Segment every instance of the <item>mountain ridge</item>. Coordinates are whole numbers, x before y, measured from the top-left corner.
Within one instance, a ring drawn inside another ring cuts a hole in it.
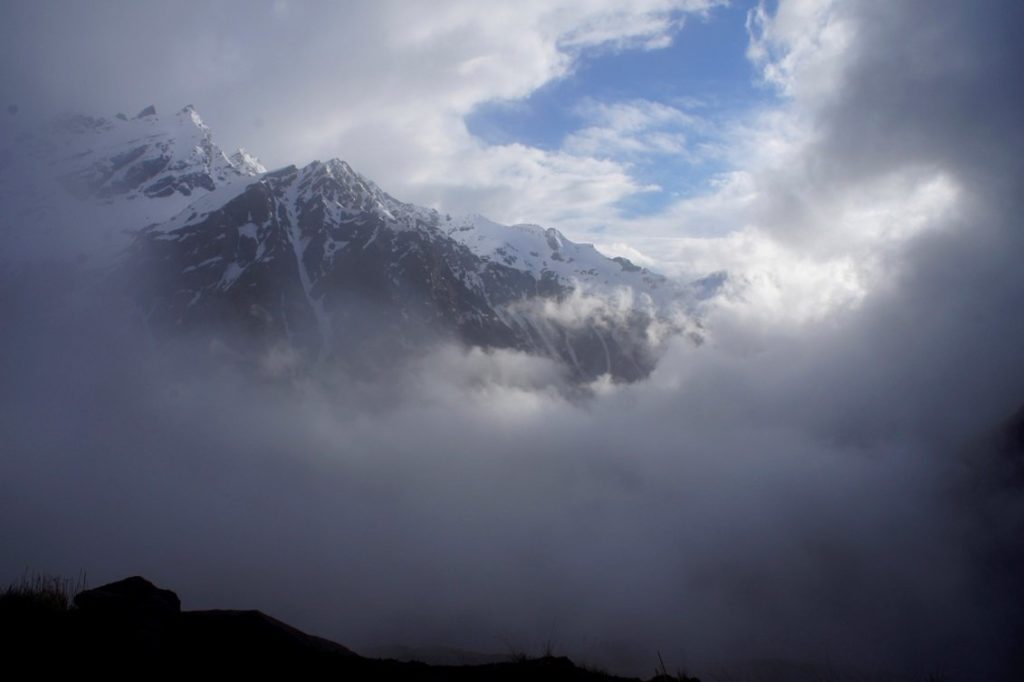
[[[451,339],[472,346],[513,349],[554,359],[576,380],[589,381],[603,375],[626,381],[640,380],[652,370],[666,336],[685,332],[698,341],[700,325],[695,312],[706,295],[702,287],[681,285],[620,258],[607,258],[592,245],[573,242],[556,229],[526,224],[504,226],[476,214],[454,215],[400,201],[338,158],[268,171],[243,149],[228,157],[191,104],[167,118],[148,107],[134,118],[66,117],[57,126],[58,153],[49,152],[58,184],[89,208],[111,242],[117,241],[114,261],[142,284],[133,294],[149,325],[169,331],[207,329],[261,352],[284,343],[301,351],[308,369],[324,362],[365,356],[367,347],[387,348],[379,360],[417,344],[409,332]]]

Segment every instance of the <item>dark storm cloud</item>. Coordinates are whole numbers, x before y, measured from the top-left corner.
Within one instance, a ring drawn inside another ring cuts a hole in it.
[[[962,679],[1011,679],[1021,663],[1021,493],[999,477],[998,452],[987,436],[1024,402],[1021,243],[1021,49],[1008,33],[1021,19],[1017,3],[860,3],[841,4],[837,11],[858,26],[838,84],[805,112],[824,134],[807,153],[822,173],[809,196],[831,195],[863,179],[926,166],[951,174],[962,189],[956,211],[887,254],[900,276],[869,294],[860,309],[790,335],[770,335],[753,323],[734,321],[702,348],[676,344],[648,382],[628,387],[598,386],[590,400],[569,400],[553,367],[525,357],[441,348],[380,384],[253,381],[194,352],[168,355],[87,295],[50,309],[39,305],[70,285],[49,271],[5,280],[0,301],[7,326],[0,340],[0,426],[6,443],[0,478],[0,572],[13,577],[26,565],[73,573],[84,566],[98,581],[138,572],[181,592],[186,606],[255,607],[358,648],[397,641],[491,650],[553,642],[571,653],[649,674],[657,652],[706,672],[716,662],[769,656]]]

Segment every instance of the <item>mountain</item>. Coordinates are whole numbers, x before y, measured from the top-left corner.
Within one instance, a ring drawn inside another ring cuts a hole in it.
[[[65,140],[72,148],[62,180],[72,192],[101,198],[124,197],[130,200],[139,197],[164,198],[176,195],[190,197],[198,190],[213,191],[216,187],[241,177],[258,175],[266,171],[259,162],[241,149],[230,158],[213,142],[211,132],[191,105],[181,110],[168,121],[158,117],[154,107],[148,107],[131,119],[121,114],[112,120],[75,116],[60,121],[58,130],[67,133]]]
[[[192,106],[188,106],[170,116],[158,116],[154,107],[147,107],[132,119],[122,114],[108,118],[71,114],[44,124],[5,131],[0,138],[0,200],[6,206],[0,217],[6,248],[29,261],[49,257],[106,263],[129,244],[140,227],[169,219],[199,197],[231,183],[258,176],[267,170],[256,159],[241,149],[229,157],[213,141],[212,133]]]
[[[575,243],[556,230],[532,225],[503,226],[478,215],[453,216],[399,201],[338,159],[268,172],[243,150],[229,157],[219,149],[195,109],[189,106],[166,119],[149,107],[133,118],[100,119],[78,116],[62,119],[33,156],[56,182],[37,182],[17,223],[31,233],[39,221],[61,226],[62,243],[93,245],[84,259],[110,264],[131,275],[133,297],[151,330],[215,337],[248,358],[284,347],[296,353],[298,367],[309,370],[332,362],[353,369],[389,363],[396,355],[415,351],[431,339],[451,339],[472,346],[523,351],[557,360],[574,379],[588,381],[606,374],[617,380],[635,381],[649,374],[668,335],[700,331],[693,312],[708,293],[710,279],[684,286],[619,258],[606,258],[591,245]],[[0,171],[0,192],[12,192],[7,175]]]

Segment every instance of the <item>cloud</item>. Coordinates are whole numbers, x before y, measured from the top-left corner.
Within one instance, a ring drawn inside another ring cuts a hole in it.
[[[719,156],[731,167],[714,177],[707,192],[681,198],[656,215],[630,220],[613,220],[601,239],[625,241],[643,254],[655,254],[651,267],[690,277],[725,268],[743,290],[725,304],[750,303],[748,314],[775,318],[782,325],[820,319],[858,304],[869,291],[891,287],[905,272],[904,256],[930,233],[960,229],[973,210],[971,193],[983,188],[971,175],[984,166],[963,156],[982,142],[1002,157],[1005,147],[975,125],[965,129],[961,104],[938,94],[951,85],[941,74],[967,79],[949,53],[963,54],[962,47],[944,48],[933,35],[943,35],[952,46],[965,38],[951,35],[952,26],[933,27],[911,42],[920,53],[879,45],[871,27],[901,25],[902,16],[877,17],[857,3],[783,2],[773,15],[762,5],[750,11],[751,57],[768,85],[783,98],[729,124],[717,135]],[[995,112],[1015,106],[1000,97]],[[912,104],[903,94],[912,88],[918,95]],[[898,36],[887,34],[885,40],[903,46]],[[920,128],[929,128],[929,145],[921,137]]]
[[[359,649],[398,642],[499,652],[510,646],[536,649],[545,638],[573,656],[637,673],[647,671],[659,650],[669,659],[704,672],[763,655],[815,661],[824,647],[833,665],[903,670],[969,670],[1002,665],[1011,633],[989,620],[1007,586],[998,573],[982,586],[965,533],[984,548],[994,528],[972,521],[969,504],[949,501],[948,487],[958,482],[956,452],[941,446],[948,428],[908,434],[899,404],[921,389],[895,382],[884,406],[872,400],[888,368],[846,364],[858,356],[845,328],[746,352],[729,345],[674,343],[651,381],[629,387],[597,383],[588,397],[569,390],[549,360],[440,345],[388,377],[286,382],[250,377],[195,347],[148,346],[99,301],[76,313],[44,314],[7,299],[4,312],[11,325],[0,346],[6,377],[0,397],[7,447],[0,484],[5,510],[0,526],[7,550],[0,570],[14,577],[27,565],[70,573],[84,567],[96,583],[138,571],[180,592],[187,607],[258,608]],[[982,633],[964,623],[994,624]],[[26,303],[40,296],[26,288]]]
[[[144,3],[100,2],[87,7],[68,2],[59,14],[25,2],[5,8],[2,78],[13,86],[10,95],[26,102],[27,113],[57,107],[108,115],[119,109],[132,113],[151,101],[166,112],[194,102],[226,148],[247,147],[272,167],[340,156],[400,198],[450,210],[486,213],[495,220],[557,223],[578,214],[588,215],[644,188],[622,164],[587,154],[547,151],[518,144],[487,146],[468,132],[463,119],[481,103],[524,98],[540,87],[570,75],[582,57],[596,50],[656,49],[670,43],[688,13],[702,14],[718,3],[713,0],[647,0],[625,7],[610,1],[527,2],[486,7],[462,0],[423,4],[400,2],[327,4],[226,2],[179,11]],[[173,46],[154,47],[154,34],[173,36]],[[125,23],[139,28],[133,32],[118,29]]]
[[[590,100],[583,103],[578,107],[578,114],[588,122],[587,126],[571,133],[562,143],[563,149],[577,155],[604,158],[628,159],[649,155],[673,155],[677,157],[696,156],[690,149],[685,131],[706,129],[709,125],[700,118],[681,109],[657,102],[646,100],[635,100],[609,104]]]
[[[748,13],[747,27],[750,38],[747,56],[761,68],[764,81],[790,96],[809,98],[824,96],[837,87],[836,73],[846,65],[849,51],[856,41],[856,22],[847,11],[851,4],[831,0],[800,0],[781,4],[775,14],[769,14],[763,1]]]
[[[658,651],[700,673],[761,656],[815,662],[869,676],[876,669],[918,677],[1005,679],[1020,669],[1022,504],[1019,483],[1001,473],[1016,464],[991,435],[1023,403],[1021,229],[1022,121],[1020,3],[901,2],[782,3],[754,11],[752,54],[781,102],[736,124],[726,171],[708,194],[679,201],[664,215],[631,221],[624,242],[683,272],[729,267],[737,280],[708,319],[705,344],[673,343],[647,382],[568,390],[557,367],[534,358],[446,346],[431,347],[378,382],[346,376],[290,381],[279,376],[288,354],[267,358],[274,379],[253,379],[189,346],[177,354],[140,337],[69,271],[26,273],[0,287],[5,332],[0,339],[0,425],[6,449],[0,464],[0,571],[16,577],[26,564],[72,573],[85,566],[96,581],[139,572],[180,591],[187,606],[256,607],[357,648],[394,641],[492,650],[553,640],[575,656],[647,675]],[[609,192],[629,181],[613,163],[501,147],[478,150],[516,160],[481,161],[470,153],[465,173],[510,169],[523,160],[581,183],[572,201],[598,201],[584,189],[594,167],[609,175]],[[444,45],[458,53],[475,35],[442,14]],[[417,114],[383,109],[381,131],[413,127]],[[394,39],[436,48],[430,23]],[[546,61],[544,42],[523,47],[523,72]],[[420,145],[445,147],[432,122],[427,107]]]

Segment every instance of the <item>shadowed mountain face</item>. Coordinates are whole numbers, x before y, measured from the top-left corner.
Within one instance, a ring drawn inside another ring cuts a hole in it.
[[[532,225],[503,226],[476,215],[454,216],[398,201],[338,159],[268,172],[243,150],[229,157],[219,147],[192,106],[163,119],[150,106],[133,118],[71,116],[33,135],[24,135],[10,150],[18,160],[0,170],[0,194],[17,207],[5,229],[16,253],[35,261],[69,260],[121,273],[149,329],[168,339],[182,334],[218,340],[245,359],[286,349],[295,369],[306,371],[331,363],[350,369],[386,365],[438,338],[489,349],[512,349],[553,359],[569,377],[586,382],[603,375],[632,382],[650,374],[666,337],[685,331],[698,340],[694,311],[707,294],[707,280],[684,287],[621,258],[609,259],[590,245],[574,243],[556,230]]]

